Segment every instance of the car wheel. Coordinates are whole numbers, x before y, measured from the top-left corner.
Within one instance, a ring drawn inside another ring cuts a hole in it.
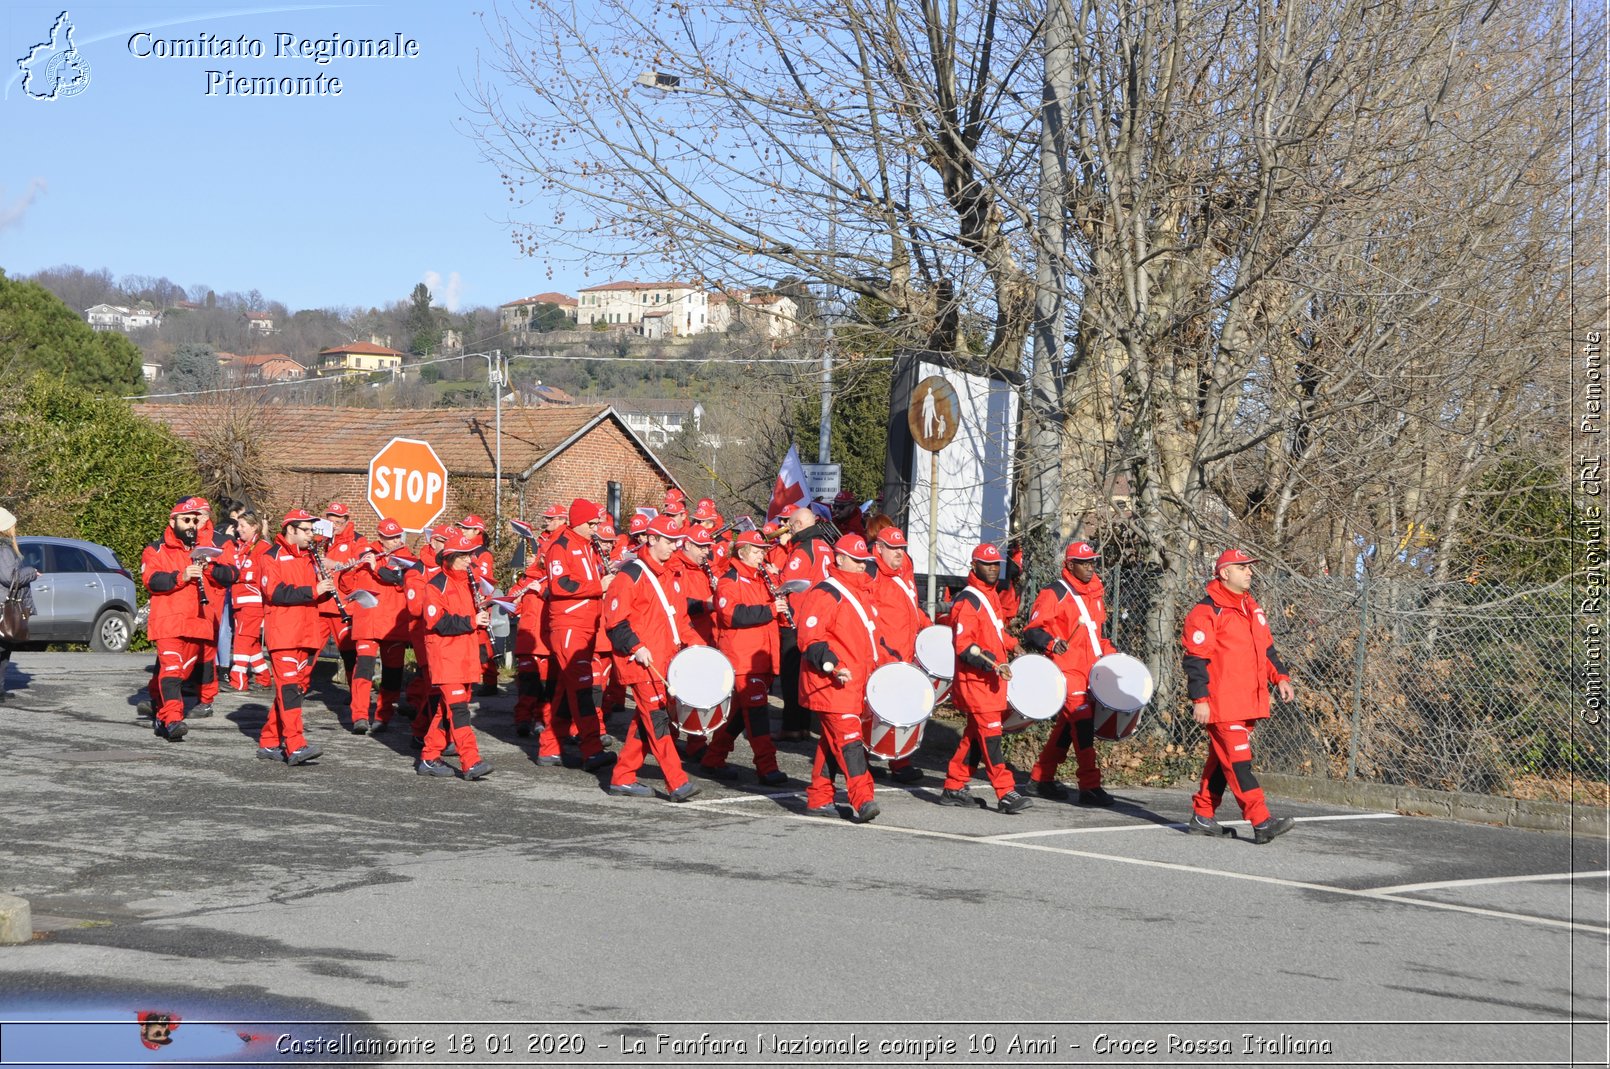
[[[96,652],[123,652],[128,649],[132,634],[132,619],[128,613],[114,609],[107,609],[97,617],[90,635],[90,647]]]

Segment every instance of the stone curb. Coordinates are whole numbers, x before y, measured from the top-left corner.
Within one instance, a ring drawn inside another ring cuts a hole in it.
[[[30,905],[26,899],[0,893],[0,945],[26,944],[32,941],[33,936]]]
[[[1260,782],[1273,793],[1291,798],[1339,804],[1369,810],[1386,811],[1537,830],[1555,831],[1603,838],[1610,833],[1610,811],[1587,805],[1513,799],[1503,797],[1349,781],[1325,780],[1274,773],[1257,773]]]

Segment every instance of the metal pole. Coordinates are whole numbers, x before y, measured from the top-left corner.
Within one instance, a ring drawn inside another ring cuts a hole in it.
[[[1361,726],[1362,697],[1368,618],[1369,576],[1369,561],[1367,551],[1362,560],[1361,605],[1359,627],[1355,656],[1355,682],[1353,698],[1352,719],[1348,745],[1348,758],[1347,779],[1351,781],[1357,778],[1357,749]]]
[[[502,450],[501,439],[501,418],[503,375],[501,360],[501,350],[497,349],[489,359],[489,380],[494,388],[495,400],[495,467],[494,500],[495,543],[500,545],[502,536],[501,509]],[[493,360],[497,362],[497,369],[493,372],[492,367]]]
[[[937,603],[937,537],[939,469],[938,464],[938,451],[931,451],[929,512],[928,519],[928,563],[927,608],[930,619],[936,615]]]
[[[829,317],[825,336],[822,375],[818,463],[825,464],[830,463],[831,433],[833,321]],[[836,212],[830,210],[828,214],[829,236],[829,276],[836,274]],[[837,159],[836,149],[830,149],[830,191],[836,187]],[[833,293],[833,284],[829,282],[827,290],[830,301]]]

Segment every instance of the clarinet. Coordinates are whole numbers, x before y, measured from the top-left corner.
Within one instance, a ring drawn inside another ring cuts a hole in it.
[[[321,580],[330,579],[330,574],[326,565],[321,541],[315,539],[310,545],[310,551],[314,564],[316,573]],[[352,624],[352,617],[346,605],[339,592],[339,588],[332,583],[332,597],[344,625],[350,628]]]
[[[772,579],[769,570],[763,563],[758,572],[769,593],[773,600],[783,599],[783,617],[788,627],[796,627],[793,615],[786,598]]]

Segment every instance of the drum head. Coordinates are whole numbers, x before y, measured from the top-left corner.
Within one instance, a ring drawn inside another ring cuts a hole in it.
[[[1135,657],[1120,652],[1104,656],[1096,661],[1089,674],[1089,690],[1092,696],[1104,706],[1121,713],[1133,713],[1143,708],[1151,699],[1154,689],[1153,677],[1146,665]]]
[[[714,708],[732,695],[735,682],[735,672],[727,658],[716,649],[706,646],[691,646],[676,654],[672,659],[666,673],[667,689],[680,701],[696,709]]]
[[[915,641],[915,658],[918,664],[929,676],[937,679],[950,680],[954,678],[955,658],[953,631],[944,625],[933,625],[920,630]]]
[[[1055,716],[1062,707],[1066,698],[1067,685],[1061,669],[1047,657],[1036,654],[1024,654],[1010,663],[1012,675],[1007,685],[1007,700],[1011,708],[1025,718],[1032,720],[1044,720]]]
[[[930,716],[935,703],[935,693],[929,678],[922,670],[913,665],[901,663],[890,663],[877,668],[869,677],[866,689],[866,704],[877,719],[896,727],[910,727],[922,722]]]

